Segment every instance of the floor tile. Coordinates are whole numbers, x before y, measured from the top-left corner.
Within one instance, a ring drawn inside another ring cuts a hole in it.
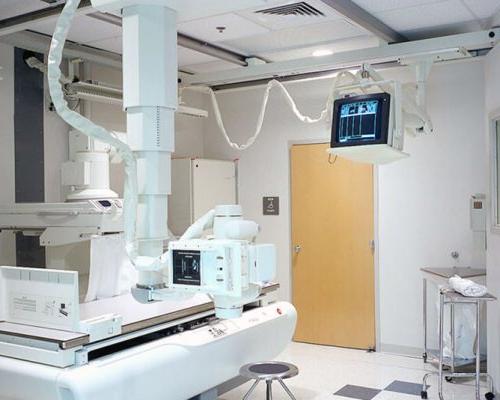
[[[420,383],[407,382],[395,380],[388,386],[383,390],[394,392],[413,395],[420,396],[422,389],[422,384]]]
[[[346,385],[341,389],[333,394],[353,399],[364,400],[372,400],[375,396],[381,392],[381,390],[377,389],[360,386],[350,385]]]

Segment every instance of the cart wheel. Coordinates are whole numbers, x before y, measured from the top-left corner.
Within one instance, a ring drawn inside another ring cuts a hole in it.
[[[488,400],[493,400],[495,398],[495,394],[491,392],[489,392],[485,394],[485,398]]]
[[[428,398],[428,396],[427,391],[421,391],[421,397],[423,400],[427,400]]]
[[[453,378],[449,376],[446,376],[445,379],[447,382],[451,383],[453,382]]]

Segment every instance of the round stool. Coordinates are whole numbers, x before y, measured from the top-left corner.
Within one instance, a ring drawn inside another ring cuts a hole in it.
[[[284,362],[261,362],[257,363],[253,363],[247,364],[240,368],[240,375],[247,378],[256,380],[255,381],[242,400],[247,400],[261,380],[266,380],[266,400],[272,400],[272,383],[274,380],[278,381],[292,400],[296,400],[293,394],[282,380],[296,376],[299,372],[298,368],[292,364]]]

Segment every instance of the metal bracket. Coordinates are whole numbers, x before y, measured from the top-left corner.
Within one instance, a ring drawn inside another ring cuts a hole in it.
[[[84,348],[82,348],[82,349],[75,352],[75,365],[78,366],[82,366],[88,364],[88,350]]]
[[[47,227],[40,237],[40,246],[58,246],[82,242],[89,240],[92,236],[100,234],[99,227],[78,228],[68,227]]]

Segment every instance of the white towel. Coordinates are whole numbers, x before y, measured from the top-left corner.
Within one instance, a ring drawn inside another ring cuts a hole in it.
[[[471,297],[481,297],[487,294],[487,288],[484,286],[476,283],[470,280],[461,278],[457,274],[449,279],[449,283],[452,288],[457,292],[464,296]]]
[[[96,236],[91,239],[90,271],[88,289],[85,302],[106,298],[128,293],[133,284],[137,281],[137,272],[131,263],[125,251],[125,242],[122,234],[114,234],[110,235],[102,235]]]

